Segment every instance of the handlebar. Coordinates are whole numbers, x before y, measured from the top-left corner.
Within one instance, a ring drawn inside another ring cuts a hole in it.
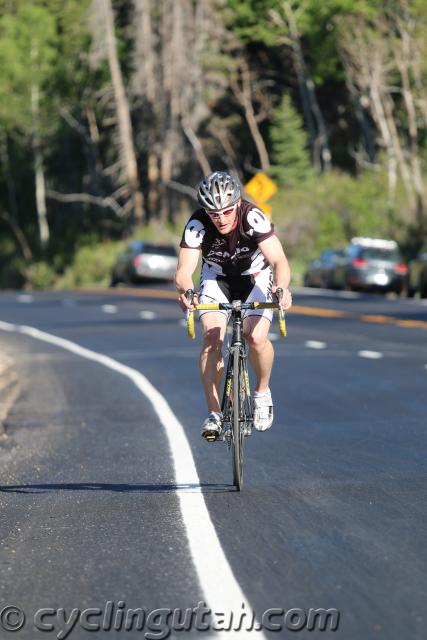
[[[196,310],[223,310],[227,311],[240,310],[269,309],[275,309],[279,311],[278,321],[279,323],[279,330],[282,337],[287,335],[286,329],[285,312],[281,302],[283,295],[283,290],[279,288],[275,292],[276,302],[242,302],[238,300],[226,303],[198,304],[194,305]],[[187,334],[190,339],[195,339],[194,311],[187,310],[186,318],[187,320]],[[195,294],[194,290],[190,289],[185,292],[188,302],[192,303]]]

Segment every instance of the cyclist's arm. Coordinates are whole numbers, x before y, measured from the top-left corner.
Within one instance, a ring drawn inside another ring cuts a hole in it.
[[[277,288],[288,289],[291,277],[291,273],[289,265],[281,243],[277,237],[278,236],[271,236],[258,245],[266,259],[272,267],[274,275],[274,290]]]
[[[175,276],[175,284],[180,296],[179,298],[182,306],[188,307],[185,298],[185,292],[189,289],[193,289],[194,286],[192,277],[197,267],[200,254],[200,249],[185,248],[181,248],[179,253],[177,270]]]

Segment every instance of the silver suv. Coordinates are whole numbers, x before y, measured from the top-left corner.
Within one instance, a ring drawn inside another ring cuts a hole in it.
[[[403,260],[397,244],[394,240],[387,240],[378,238],[354,237],[344,252],[343,257],[337,260],[333,275],[333,282],[336,287],[349,290],[366,290],[386,292],[392,291],[401,294],[406,290],[408,267]]]

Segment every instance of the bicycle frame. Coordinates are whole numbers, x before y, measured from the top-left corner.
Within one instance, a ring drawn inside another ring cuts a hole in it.
[[[253,418],[248,370],[246,345],[243,333],[243,326],[242,311],[252,309],[279,309],[279,326],[281,335],[286,336],[286,328],[283,308],[280,302],[282,291],[277,290],[277,303],[257,302],[242,302],[238,300],[228,303],[202,304],[195,305],[196,310],[220,310],[231,311],[233,326],[232,336],[228,359],[221,406],[223,418],[223,431],[222,438],[233,451],[233,469],[234,485],[239,492],[242,488],[243,476],[243,441],[245,436],[251,435],[251,430]],[[187,326],[188,336],[194,340],[195,335],[194,326],[194,311],[187,311]],[[194,292],[190,290],[186,292],[188,301],[193,301]]]
[[[221,407],[223,418],[223,439],[226,443],[228,448],[233,450],[233,480],[237,490],[241,490],[243,479],[243,445],[244,437],[251,435],[251,429],[253,418],[250,396],[250,387],[247,363],[247,354],[246,345],[243,333],[241,304],[240,300],[232,303],[231,315],[233,329],[224,383]]]

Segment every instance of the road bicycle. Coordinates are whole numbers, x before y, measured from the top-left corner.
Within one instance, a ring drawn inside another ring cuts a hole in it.
[[[221,410],[223,415],[221,440],[225,442],[228,449],[232,451],[233,469],[233,484],[238,491],[242,490],[243,480],[243,448],[244,438],[251,435],[253,422],[253,412],[247,360],[247,347],[242,328],[243,321],[242,312],[246,310],[261,309],[278,309],[279,328],[281,336],[286,336],[285,312],[281,302],[284,290],[276,289],[276,302],[243,302],[239,300],[235,300],[229,303],[199,304],[194,305],[196,310],[223,310],[231,313],[232,327],[232,336],[228,346],[228,359],[222,397]],[[195,339],[194,311],[187,311],[187,332],[190,339]],[[186,292],[187,300],[192,303],[195,292],[191,289]],[[215,440],[216,436],[212,435],[211,440]]]

